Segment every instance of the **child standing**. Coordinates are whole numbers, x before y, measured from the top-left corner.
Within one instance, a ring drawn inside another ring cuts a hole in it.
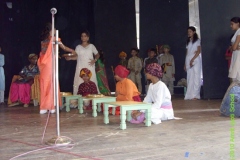
[[[171,94],[172,95],[174,94],[174,90],[173,89],[174,85],[173,84],[175,80],[174,75],[175,77],[175,66],[174,59],[173,55],[169,53],[170,49],[169,45],[163,45],[163,47],[164,55],[161,56],[160,61],[160,65],[162,66],[163,72],[163,76],[162,80],[168,87]]]
[[[158,63],[158,61],[156,57],[156,52],[154,48],[151,48],[148,52],[148,57],[145,62],[145,66],[144,71],[148,65],[154,63]],[[147,93],[150,82],[149,80],[146,80],[145,88],[146,92]]]
[[[150,58],[150,50],[148,50],[147,52],[147,56],[148,57],[144,58],[143,63],[143,70],[145,70],[146,64],[146,60]]]
[[[163,49],[163,45],[159,45],[155,46],[157,47],[157,57],[158,63],[160,63],[160,59],[161,57],[164,53]]]
[[[1,46],[0,48],[0,105],[3,104],[4,104],[4,98],[5,84],[5,78],[4,69],[3,67],[5,63],[4,58],[4,56],[1,52]]]
[[[83,96],[87,96],[89,94],[98,94],[97,88],[96,84],[92,81],[90,79],[92,75],[91,71],[89,69],[85,68],[83,68],[80,72],[79,78],[80,77],[82,78],[84,82],[80,84],[78,90],[77,94],[79,94]],[[90,109],[91,107],[91,105],[90,100],[84,100],[84,109]]]
[[[128,63],[128,67],[130,70],[129,79],[131,79],[136,85],[137,83],[138,90],[141,94],[142,90],[141,75],[142,66],[142,62],[141,60],[137,55],[139,51],[138,49],[134,48],[131,49],[131,53],[132,57],[129,59]]]
[[[126,53],[122,51],[123,52],[120,52],[119,56],[120,60],[119,65],[121,65],[127,68],[128,62],[127,58],[126,60],[127,54]]]
[[[151,113],[151,120],[154,124],[158,124],[161,123],[161,120],[165,120],[174,119],[174,114],[171,99],[171,95],[167,87],[160,79],[162,76],[162,72],[161,67],[160,65],[156,63],[151,63],[153,64],[149,64],[146,68],[146,75],[147,79],[151,80],[152,83],[149,85],[149,89],[147,94],[143,102],[150,103],[152,104]],[[145,113],[144,115],[145,110],[141,110],[143,111],[133,111],[132,114],[132,118],[131,123],[141,123],[143,122],[145,118]]]
[[[154,48],[152,48],[149,50],[148,57],[150,58],[146,59],[145,64],[145,70],[147,66],[148,65],[152,63],[158,63],[158,61],[156,57],[156,52]]]

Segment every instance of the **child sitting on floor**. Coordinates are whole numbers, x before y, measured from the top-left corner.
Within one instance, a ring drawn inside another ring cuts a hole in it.
[[[114,72],[115,74],[114,78],[118,81],[116,85],[116,91],[115,93],[117,102],[118,101],[141,101],[140,94],[140,93],[137,88],[135,84],[129,79],[127,77],[129,73],[129,69],[128,71],[127,68],[121,65],[119,65],[115,68]],[[119,115],[120,113],[120,109],[118,106],[116,109],[116,115]]]
[[[97,88],[95,83],[90,80],[90,79],[92,75],[91,71],[88,69],[87,68],[83,68],[80,72],[79,78],[80,77],[82,78],[84,82],[79,85],[78,92],[77,94],[79,94],[83,96],[87,96],[89,94],[98,94]],[[85,109],[91,109],[91,101],[89,100],[84,100],[83,103],[84,106],[82,107]]]
[[[160,79],[162,76],[162,72],[161,67],[160,65],[156,63],[152,63],[147,66],[145,71],[146,73],[146,78],[150,80],[151,80],[152,83],[150,83],[148,91],[146,97],[145,97],[143,102],[150,103],[152,104],[151,113],[151,120],[154,124],[158,124],[161,123],[161,120],[165,120],[174,119],[174,114],[171,99],[171,95],[168,88],[167,87]],[[145,110],[140,110],[142,111],[133,111],[132,114],[132,118],[130,122],[133,123],[141,123],[144,121],[145,117]]]

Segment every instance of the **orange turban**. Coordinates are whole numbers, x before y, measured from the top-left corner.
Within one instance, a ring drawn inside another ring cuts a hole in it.
[[[86,68],[82,68],[80,72],[80,77],[83,77],[81,76],[86,75],[90,78],[91,78],[92,74],[90,70]]]
[[[129,70],[125,67],[121,65],[118,65],[115,69],[114,73],[115,71],[115,75],[117,75],[122,78],[126,78],[128,76],[129,72]]]
[[[120,51],[119,57],[127,57],[127,54],[126,53],[122,51],[121,53]]]

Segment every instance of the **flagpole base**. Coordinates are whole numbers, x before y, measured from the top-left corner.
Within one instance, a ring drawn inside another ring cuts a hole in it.
[[[61,145],[62,146],[67,145],[72,143],[72,142],[69,138],[65,137],[60,137],[56,136],[45,142],[46,145]]]

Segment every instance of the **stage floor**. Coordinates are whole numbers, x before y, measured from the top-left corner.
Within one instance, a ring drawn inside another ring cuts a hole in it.
[[[131,124],[127,122],[127,130],[119,130],[120,121],[118,116],[109,115],[110,122],[107,126],[103,122],[103,114],[100,112],[96,118],[91,116],[91,110],[84,114],[79,114],[77,109],[72,109],[68,114],[65,110],[60,112],[60,130],[61,136],[66,136],[70,138],[74,141],[75,145],[71,150],[61,150],[50,148],[33,152],[15,159],[20,160],[99,160],[197,160],[225,160],[230,159],[230,135],[231,121],[229,117],[220,116],[219,109],[221,103],[221,99],[208,100],[184,101],[182,96],[173,96],[173,104],[175,116],[183,119],[175,120],[165,121],[160,124],[145,128],[144,124]],[[34,107],[31,104],[27,109],[20,106],[11,107],[3,106],[0,107],[0,150],[1,160],[6,160],[18,155],[41,148],[48,147],[41,144],[42,136],[48,115],[39,115],[39,107]],[[235,120],[234,140],[235,154],[235,160],[240,159],[240,117]],[[50,139],[56,135],[56,115],[51,113],[44,140],[44,142]]]

